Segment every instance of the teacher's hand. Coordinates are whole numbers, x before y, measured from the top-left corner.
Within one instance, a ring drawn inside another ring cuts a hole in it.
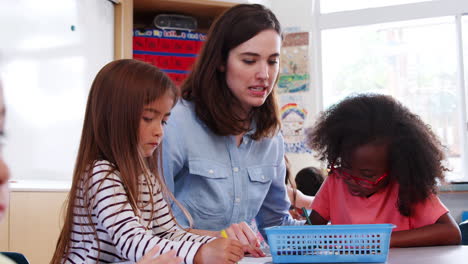
[[[229,227],[225,229],[226,232],[229,238],[232,239],[238,240],[243,246],[244,251],[249,253],[255,257],[263,257],[265,256],[264,252],[260,248],[260,244],[258,240],[257,236],[252,230],[246,222],[242,222],[237,224],[235,223]]]

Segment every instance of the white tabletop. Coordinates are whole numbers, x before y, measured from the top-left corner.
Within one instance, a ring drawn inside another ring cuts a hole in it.
[[[438,246],[436,247],[428,247],[406,248],[394,248],[390,249],[389,255],[387,263],[390,264],[422,263],[427,264],[457,264],[468,263],[468,246]]]
[[[468,246],[439,246],[435,247],[426,247],[404,248],[390,248],[387,264],[412,264],[416,263],[427,264],[457,264],[468,263]],[[246,257],[237,263],[242,264],[252,264],[256,263],[261,264],[266,264],[273,263],[271,257],[259,258]]]

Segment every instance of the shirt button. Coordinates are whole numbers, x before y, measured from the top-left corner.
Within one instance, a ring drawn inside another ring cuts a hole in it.
[[[215,173],[214,172],[214,170],[210,169],[208,172],[211,174]]]
[[[240,202],[240,198],[238,196],[236,199],[235,197],[235,202],[238,203]]]
[[[233,170],[234,172],[238,172],[239,170],[239,168],[238,167],[234,167]]]
[[[265,178],[264,174],[263,176],[262,174],[261,179],[264,180]]]

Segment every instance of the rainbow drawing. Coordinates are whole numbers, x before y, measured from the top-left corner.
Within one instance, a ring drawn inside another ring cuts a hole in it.
[[[286,118],[289,114],[294,112],[295,113],[300,116],[304,121],[307,115],[307,111],[305,109],[301,108],[296,104],[298,103],[289,103],[282,106],[280,111],[282,120]]]

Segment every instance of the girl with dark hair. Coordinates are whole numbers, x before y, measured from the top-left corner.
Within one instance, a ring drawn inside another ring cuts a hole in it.
[[[296,174],[295,181],[297,189],[301,191],[304,195],[309,196],[315,196],[318,191],[323,183],[324,179],[322,172],[318,168],[314,167],[305,167]]]
[[[317,152],[320,160],[328,162],[329,175],[314,199],[310,216],[313,224],[326,224],[330,221],[334,224],[364,224],[391,223],[396,226],[391,237],[391,247],[402,247],[459,244],[461,239],[459,227],[436,195],[437,181],[443,182],[446,169],[443,164],[445,157],[441,143],[433,132],[420,118],[390,96],[365,94],[350,97],[331,107],[321,115],[314,127],[307,131],[308,142],[311,148]]]
[[[234,263],[243,257],[242,245],[237,240],[219,239],[189,233],[178,225],[166,201],[171,200],[178,204],[167,188],[161,175],[160,162],[160,145],[163,135],[163,128],[177,99],[177,90],[167,76],[157,68],[149,64],[133,60],[118,60],[105,65],[97,75],[92,85],[88,98],[82,134],[72,182],[64,224],[51,263],[110,263],[126,261],[138,261],[143,255],[148,254],[140,263],[161,263],[167,255],[161,257],[160,261],[147,259],[173,250],[170,254],[175,255],[185,263]]]
[[[274,14],[262,5],[254,4],[241,4],[229,9],[214,22],[208,34],[208,38],[189,77],[182,86],[182,99],[174,108],[170,124],[164,129],[167,135],[163,141],[164,146],[163,155],[164,174],[168,187],[173,190],[176,197],[191,213],[196,228],[211,230],[213,235],[219,236],[224,228],[228,236],[236,238],[245,245],[249,244],[255,249],[248,252],[262,254],[257,249],[258,241],[246,223],[250,223],[254,218],[260,228],[279,225],[289,225],[300,223],[292,219],[288,213],[289,203],[284,182],[285,172],[283,139],[279,132],[280,124],[276,99],[275,85],[278,77],[280,50],[282,38],[280,25]],[[186,220],[180,210],[174,214],[179,221],[186,224]]]

